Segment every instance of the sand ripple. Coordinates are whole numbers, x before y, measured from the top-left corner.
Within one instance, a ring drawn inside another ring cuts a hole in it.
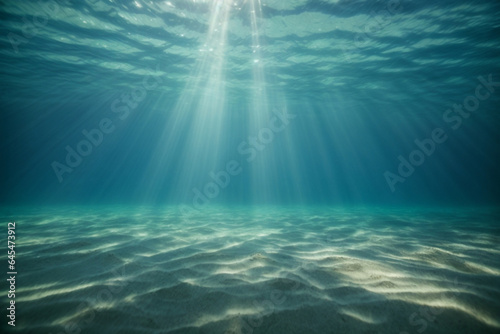
[[[71,210],[35,211],[16,218],[21,234],[18,241],[17,330],[24,333],[278,333],[499,333],[500,277],[498,213],[487,209],[437,212],[426,210],[408,212],[383,210],[312,210],[271,209],[261,212],[217,208],[183,220],[176,208],[161,211],[129,208],[123,211],[117,208],[91,212],[76,208]]]

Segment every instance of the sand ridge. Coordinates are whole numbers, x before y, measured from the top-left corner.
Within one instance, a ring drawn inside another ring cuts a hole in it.
[[[35,211],[17,219],[23,232],[19,245],[18,329],[25,333],[63,333],[78,329],[83,333],[418,333],[495,333],[499,331],[500,272],[497,216],[488,211],[447,212],[441,215],[429,210],[413,212],[378,210],[317,210],[312,212],[281,208],[271,209],[261,213],[242,209],[215,208],[183,221],[175,207],[163,210],[141,209],[90,211],[77,208],[65,211],[39,212]]]

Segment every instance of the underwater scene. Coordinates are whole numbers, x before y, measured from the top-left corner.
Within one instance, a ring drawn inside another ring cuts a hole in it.
[[[500,333],[500,2],[496,0],[465,1],[393,0],[5,0],[0,2],[0,198],[2,291],[0,301],[2,310],[1,333],[66,334],[102,333],[115,334],[335,334]]]

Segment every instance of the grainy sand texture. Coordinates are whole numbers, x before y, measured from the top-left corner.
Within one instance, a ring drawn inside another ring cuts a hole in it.
[[[265,208],[210,208],[185,216],[176,208],[67,208],[3,210],[3,220],[16,220],[18,272],[16,298],[16,331],[24,333],[142,333],[146,334],[161,333],[279,334],[283,333],[500,333],[500,242],[499,213],[491,209],[399,209]],[[8,299],[2,294],[2,305],[6,305]],[[2,262],[7,263],[6,254],[2,254]],[[25,212],[21,217],[11,212]]]

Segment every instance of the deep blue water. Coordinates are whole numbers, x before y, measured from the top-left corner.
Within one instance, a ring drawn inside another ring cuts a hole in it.
[[[2,312],[1,332],[37,333],[177,334],[388,333],[498,333],[500,301],[500,170],[500,1],[426,0],[172,0],[166,1],[122,0],[0,0],[0,223],[14,228],[0,231],[15,254],[8,256],[2,246],[0,261],[2,268],[15,271],[15,284],[2,278],[0,301]],[[7,322],[13,311],[6,308],[15,300],[16,327]],[[15,297],[6,293],[15,286]]]
[[[308,1],[237,1],[233,2],[191,1],[149,2],[139,1],[2,1],[0,9],[1,49],[1,149],[2,168],[1,201],[7,204],[124,204],[192,204],[196,193],[212,181],[209,173],[224,170],[228,162],[235,160],[242,172],[230,177],[228,186],[223,176],[218,190],[208,187],[210,196],[197,202],[215,204],[276,204],[479,205],[499,204],[499,146],[500,56],[499,1]],[[417,152],[413,157],[418,166],[397,180],[400,155],[407,160],[417,147],[415,141],[430,138],[437,127],[443,142],[428,146],[428,156]],[[80,148],[88,156],[72,157],[75,168],[66,164],[67,146],[74,150],[85,137],[82,132],[98,128],[103,119],[110,134],[93,134],[96,145],[84,142]],[[286,110],[292,117],[287,124],[273,116]],[[494,82],[485,88],[477,77]],[[464,105],[462,113],[452,110],[454,105]],[[270,122],[283,131],[269,131]]]

